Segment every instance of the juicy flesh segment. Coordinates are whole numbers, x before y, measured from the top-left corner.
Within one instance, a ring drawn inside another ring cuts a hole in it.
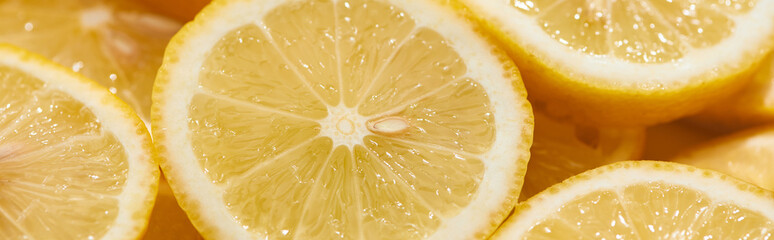
[[[241,27],[222,37],[203,64],[198,89],[189,108],[191,139],[195,154],[208,177],[223,190],[223,199],[231,214],[248,231],[273,238],[405,239],[429,236],[445,219],[454,216],[473,199],[483,177],[485,164],[480,156],[488,151],[494,140],[494,118],[488,95],[476,80],[466,76],[467,68],[462,59],[438,32],[419,26],[405,11],[380,1],[357,0],[353,1],[298,1],[281,5],[271,11],[258,23]]]
[[[691,49],[710,47],[731,35],[735,27],[734,15],[743,14],[754,7],[756,0],[728,0],[706,1],[680,0],[649,0],[643,1],[621,0],[511,0],[511,5],[534,19],[545,32],[555,40],[572,49],[591,55],[608,56],[640,63],[662,63],[675,61],[681,58]]]
[[[682,186],[658,182],[631,185],[620,190],[602,190],[583,195],[567,203],[547,218],[531,228],[525,236],[525,239],[767,239],[774,236],[774,222],[755,211],[728,203],[712,201],[700,192]]]
[[[90,237],[98,238],[107,231],[118,213],[118,195],[122,192],[127,176],[126,152],[114,135],[104,131],[99,121],[88,108],[65,93],[54,90],[45,89],[45,83],[24,73],[0,65],[0,197],[0,239],[21,239],[25,236],[43,239],[86,239]]]
[[[178,23],[148,12],[130,1],[120,0],[42,0],[38,1],[16,0],[5,0],[0,3],[0,42],[9,43],[42,55],[98,82],[120,97],[137,111],[147,121],[151,102],[150,95],[157,69],[160,65],[166,44],[179,27]]]

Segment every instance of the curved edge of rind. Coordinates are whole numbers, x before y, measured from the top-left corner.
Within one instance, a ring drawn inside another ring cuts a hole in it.
[[[79,84],[78,88],[89,89],[88,93],[98,95],[90,97],[99,99],[99,105],[107,104],[120,112],[121,116],[116,118],[129,120],[128,124],[134,125],[134,134],[141,139],[140,145],[144,149],[150,150],[137,158],[149,164],[145,167],[152,178],[139,180],[140,187],[146,185],[148,190],[144,196],[137,196],[133,198],[125,199],[120,204],[127,202],[142,202],[146,208],[136,210],[128,215],[124,219],[120,219],[121,213],[116,217],[116,221],[127,221],[119,224],[124,226],[128,224],[137,223],[130,227],[131,230],[124,232],[108,231],[101,239],[139,239],[146,230],[153,206],[155,203],[160,174],[158,169],[157,160],[154,156],[151,137],[144,123],[130,106],[111,93],[104,87],[97,83],[58,64],[54,63],[42,56],[32,53],[10,44],[0,43],[0,52],[3,58],[11,58],[25,65],[36,65],[55,70],[58,75],[66,78],[73,79],[72,83]],[[92,105],[88,102],[82,101],[83,104],[94,110],[96,105]],[[39,78],[46,82],[63,80],[55,80]],[[129,221],[132,219],[146,219],[143,221]],[[70,94],[75,98],[80,100],[78,96]],[[132,167],[130,163],[130,173]]]
[[[715,102],[731,96],[743,88],[750,80],[749,76],[755,71],[765,56],[764,51],[755,52],[744,64],[733,64],[724,67],[729,69],[722,78],[716,78],[717,72],[708,72],[691,77],[696,81],[684,81],[691,84],[680,84],[668,87],[630,88],[609,84],[596,84],[592,82],[615,82],[614,80],[600,81],[586,81],[573,78],[573,72],[561,71],[562,67],[552,61],[542,62],[534,50],[527,49],[517,43],[519,36],[513,36],[508,30],[497,27],[505,25],[500,19],[486,17],[483,10],[475,9],[465,2],[475,0],[448,0],[456,3],[464,11],[492,34],[521,70],[523,79],[530,92],[530,99],[536,107],[555,117],[570,118],[577,123],[601,126],[629,127],[651,125],[666,122],[697,113]],[[762,49],[773,49],[774,41],[768,41]],[[635,110],[639,113],[636,117],[629,114]],[[774,30],[769,36],[774,39]],[[701,79],[715,79],[709,82]]]
[[[489,226],[478,231],[471,235],[472,239],[488,239],[500,226],[509,215],[517,204],[524,181],[530,155],[530,149],[533,142],[534,122],[535,124],[532,104],[527,99],[528,93],[523,81],[521,73],[519,69],[513,61],[501,47],[498,41],[486,32],[488,31],[478,24],[474,16],[468,11],[458,11],[466,7],[457,1],[451,0],[431,0],[454,12],[460,18],[467,22],[472,31],[490,46],[490,53],[494,55],[501,64],[505,74],[504,78],[512,80],[510,84],[517,96],[516,101],[524,103],[520,106],[514,106],[514,109],[528,114],[521,123],[522,129],[522,136],[523,142],[514,144],[517,149],[523,154],[512,160],[518,163],[516,170],[512,175],[516,178],[516,183],[512,189],[503,190],[508,192],[508,197],[501,207],[500,211],[496,211],[490,215],[490,219]]]
[[[774,53],[770,53],[750,77],[750,81],[743,90],[738,92],[734,95],[708,107],[696,115],[690,117],[689,120],[705,128],[717,131],[718,127],[722,132],[730,132],[752,127],[756,127],[768,124],[774,122],[774,104],[766,99],[774,89],[770,87],[774,81]]]
[[[513,107],[527,113],[527,117],[523,119],[522,126],[522,136],[523,142],[515,144],[519,152],[523,153],[518,158],[512,160],[518,163],[516,171],[513,175],[517,182],[512,189],[507,190],[509,197],[503,205],[501,210],[492,215],[489,228],[483,229],[474,235],[476,239],[486,239],[492,235],[496,230],[510,214],[518,202],[519,196],[524,183],[529,160],[531,156],[530,150],[533,143],[535,123],[533,109],[531,103],[527,99],[528,94],[523,82],[520,71],[517,67],[504,51],[496,47],[492,47],[491,51],[503,65],[505,71],[507,75],[505,79],[512,79],[511,84],[518,97],[517,101],[523,102],[523,105]],[[470,24],[474,26],[474,30],[493,46],[497,46],[495,40],[484,34],[482,30],[474,24]],[[470,17],[465,16],[468,20]]]
[[[239,239],[234,234],[227,232],[212,225],[201,217],[200,209],[204,207],[194,198],[185,193],[187,190],[181,188],[177,180],[182,178],[183,173],[175,169],[169,162],[170,154],[170,150],[165,147],[165,143],[169,140],[164,130],[167,126],[162,120],[164,106],[161,106],[167,102],[165,96],[168,91],[172,91],[175,89],[169,89],[170,81],[169,70],[170,66],[177,65],[180,61],[178,53],[184,45],[184,41],[197,29],[203,27],[203,23],[217,16],[219,11],[229,2],[233,2],[235,0],[213,0],[198,13],[193,20],[185,24],[170,40],[165,51],[162,63],[157,73],[152,92],[152,101],[150,119],[152,128],[151,131],[154,137],[154,146],[156,157],[177,202],[188,218],[193,226],[200,234],[204,239]]]
[[[519,226],[521,218],[530,211],[552,211],[543,209],[541,210],[535,209],[535,202],[539,203],[547,200],[564,190],[583,183],[594,178],[604,174],[619,171],[646,170],[672,174],[689,175],[696,178],[712,179],[723,182],[729,186],[742,192],[751,194],[756,197],[771,200],[771,215],[774,216],[774,193],[754,185],[724,174],[715,171],[698,168],[688,165],[670,162],[645,160],[627,161],[610,164],[594,169],[585,172],[572,177],[541,192],[524,202],[520,203],[514,210],[513,215],[505,221],[498,231],[494,234],[491,239],[516,239],[512,234],[524,234],[520,232],[508,232],[514,227]],[[535,224],[530,222],[524,224]]]
[[[204,207],[199,204],[197,200],[184,194],[185,190],[176,185],[176,180],[181,173],[175,170],[168,160],[170,156],[169,151],[163,144],[169,140],[162,129],[166,127],[162,120],[162,103],[166,102],[165,95],[169,94],[170,77],[168,67],[179,63],[178,54],[183,45],[183,41],[194,31],[202,26],[204,22],[216,16],[221,8],[232,2],[237,2],[246,0],[215,0],[207,6],[196,16],[194,20],[184,25],[181,29],[170,41],[164,55],[163,63],[158,72],[152,93],[151,122],[154,141],[158,161],[165,175],[169,176],[167,180],[178,203],[188,216],[192,223],[205,239],[213,239],[235,238],[235,235],[224,231],[203,220],[199,215],[200,209]],[[521,189],[529,158],[529,150],[532,143],[532,136],[534,125],[534,118],[532,114],[532,106],[527,99],[527,91],[522,80],[520,71],[504,51],[496,47],[496,41],[488,35],[467,15],[461,15],[471,23],[470,27],[476,31],[480,37],[493,46],[490,50],[503,65],[503,69],[507,74],[506,78],[512,80],[511,85],[523,104],[516,107],[529,114],[523,121],[523,132],[522,137],[525,141],[517,145],[524,154],[514,161],[520,162],[516,171],[513,175],[519,178],[516,186],[508,191],[510,196],[503,205],[500,211],[494,212],[490,219],[489,227],[473,234],[475,239],[485,239],[492,234],[509,214],[518,201],[518,195]],[[443,0],[430,0],[443,4],[453,4]]]

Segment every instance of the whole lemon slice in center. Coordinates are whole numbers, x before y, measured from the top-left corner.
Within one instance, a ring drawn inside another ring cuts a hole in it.
[[[268,238],[273,239],[418,239],[422,238],[455,239],[483,238],[493,231],[517,200],[526,165],[532,131],[532,115],[520,78],[512,63],[476,32],[470,23],[449,7],[433,1],[399,0],[294,1],[238,0],[214,2],[176,36],[169,47],[154,90],[153,129],[163,160],[163,169],[180,203],[204,237],[218,239]]]

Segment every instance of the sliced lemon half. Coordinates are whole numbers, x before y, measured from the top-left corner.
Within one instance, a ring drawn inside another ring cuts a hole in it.
[[[151,157],[152,144],[145,126],[132,109],[101,86],[49,61],[8,45],[0,44],[0,197],[0,239],[138,239],[145,229],[156,194],[159,174],[158,167]]]
[[[732,94],[743,86],[747,76],[758,65],[774,43],[774,0],[751,1],[747,0],[709,1],[677,0],[659,0],[641,1],[617,0],[455,0],[460,2],[498,38],[508,50],[522,73],[531,98],[537,103],[544,104],[553,116],[570,117],[577,122],[588,124],[624,126],[643,126],[676,119],[699,111],[703,108]]]
[[[264,0],[214,1],[177,35],[169,46],[153,92],[153,135],[163,158],[162,167],[180,203],[204,237],[218,239],[278,238],[299,239],[322,238],[375,239],[452,239],[485,238],[504,219],[517,200],[529,153],[534,119],[515,65],[476,32],[472,24],[449,7],[434,1],[398,0],[276,1]]]
[[[608,165],[580,174],[550,188],[518,206],[512,215],[491,239],[768,239],[774,234],[774,194],[758,187],[719,173],[674,163],[664,162],[641,161],[637,162],[622,162]]]
[[[0,4],[0,43],[9,43],[42,55],[79,73],[103,85],[130,105],[144,120],[148,121],[151,102],[150,96],[156,72],[160,66],[165,46],[174,33],[180,28],[181,24],[164,16],[152,13],[134,1],[126,0],[4,0]]]

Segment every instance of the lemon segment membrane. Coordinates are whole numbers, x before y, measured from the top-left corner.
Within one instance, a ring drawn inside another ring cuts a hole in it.
[[[119,239],[139,237],[146,225],[155,194],[159,169],[151,157],[151,143],[147,130],[134,112],[105,89],[46,60],[8,45],[0,44],[0,135],[0,205],[0,239]]]
[[[765,239],[774,235],[774,195],[762,189],[718,173],[678,164],[663,162],[640,161],[611,164],[576,176],[537,195],[517,208],[512,216],[495,235],[492,239],[617,239],[738,239],[742,238]]]
[[[729,46],[738,44],[746,39],[749,46],[767,46],[762,50],[768,50],[771,46],[767,39],[751,36],[772,33],[770,17],[766,12],[774,6],[774,2],[766,0],[756,1],[741,0],[737,1],[707,1],[699,2],[683,0],[669,1],[654,0],[650,1],[621,1],[591,0],[577,1],[511,0],[511,9],[502,9],[493,13],[537,24],[521,26],[528,32],[535,30],[545,33],[519,39],[530,45],[540,42],[557,48],[540,47],[552,51],[545,52],[557,63],[588,65],[606,64],[607,75],[624,76],[647,76],[644,71],[651,71],[649,79],[655,80],[661,77],[669,86],[675,81],[688,81],[688,76],[707,72],[730,59],[710,58],[710,54],[720,53],[740,64],[752,61],[743,59],[753,54],[759,60],[767,51],[746,51]],[[595,76],[604,73],[593,73],[600,67],[578,68],[573,67],[573,71],[581,71],[585,75]],[[684,70],[693,69],[696,73],[680,72],[680,78],[661,71],[675,68]],[[475,7],[490,8],[499,1],[480,1]],[[695,69],[682,65],[690,63],[698,64]],[[607,59],[611,61],[595,61],[594,58]],[[573,54],[561,54],[565,51],[577,52]],[[627,78],[611,79],[625,82]]]
[[[0,43],[9,43],[42,55],[103,85],[136,110],[143,120],[148,120],[151,102],[150,96],[156,72],[161,62],[163,52],[168,41],[181,26],[179,22],[150,12],[134,1],[120,0],[44,0],[35,1],[14,0],[4,0],[0,6]]]
[[[670,121],[696,113],[732,95],[746,85],[750,75],[774,46],[774,11],[774,0],[749,1],[745,0],[716,1],[666,0],[631,1],[599,0],[565,1],[532,0],[454,0],[460,10],[468,13],[482,24],[488,32],[499,40],[519,67],[534,104],[546,106],[546,113],[554,117],[567,118],[579,124],[609,127],[642,127]]]

